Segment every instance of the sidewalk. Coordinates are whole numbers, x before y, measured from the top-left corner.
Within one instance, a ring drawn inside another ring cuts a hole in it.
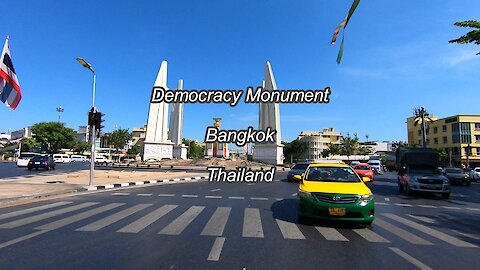
[[[39,175],[33,178],[21,177],[11,180],[4,180],[0,181],[0,205],[10,204],[15,202],[76,192],[80,192],[88,190],[94,190],[126,186],[149,184],[150,183],[163,182],[160,180],[178,181],[182,179],[187,180],[191,178],[199,178],[208,176],[208,173],[176,172],[129,171],[117,171],[111,170],[107,171],[97,170],[94,175],[94,187],[88,187],[89,179],[89,169],[76,172],[68,173],[63,173],[55,175]]]

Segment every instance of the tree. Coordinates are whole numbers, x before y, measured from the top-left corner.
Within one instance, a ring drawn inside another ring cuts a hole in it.
[[[114,148],[118,151],[119,149],[123,149],[128,142],[132,139],[132,136],[128,129],[120,129],[113,131],[109,136],[109,143],[114,146]]]
[[[368,155],[372,154],[373,150],[371,147],[367,146],[360,146],[357,150],[357,154],[362,155]]]
[[[70,128],[65,127],[62,123],[54,122],[42,122],[33,125],[32,128],[33,137],[36,142],[40,143],[42,150],[50,153],[54,153],[63,148],[71,148],[73,145],[76,138],[76,133]]]
[[[41,145],[33,138],[23,138],[20,140],[21,144],[21,152],[36,152],[40,151],[40,149]]]
[[[76,141],[73,147],[73,152],[74,152],[78,154],[82,154],[90,149],[90,144],[87,142],[82,141],[80,142]]]
[[[343,142],[341,146],[341,151],[340,151],[342,155],[346,155],[347,157],[352,155],[357,154],[359,148],[359,144],[358,137],[350,138],[352,137],[344,137],[343,140]]]
[[[322,153],[322,157],[326,158],[332,155],[340,155],[341,150],[341,146],[337,144],[330,144],[327,149],[325,149]]]
[[[290,160],[296,160],[300,159],[302,155],[306,153],[308,150],[308,143],[297,138],[297,139],[294,140],[290,142],[282,142],[284,145],[284,155],[286,158],[290,158]]]
[[[414,122],[414,126],[421,125],[422,135],[422,144],[424,148],[427,147],[426,130],[427,123],[434,122],[435,120],[434,118],[430,116],[430,115],[424,107],[420,107],[418,108],[414,108],[414,117],[415,115]]]
[[[140,154],[141,150],[141,147],[138,145],[134,145],[132,148],[127,151],[127,154],[131,155],[135,155],[135,156],[139,154]]]
[[[183,138],[185,139],[182,139],[183,144],[188,146],[187,158],[200,158],[204,157],[204,148],[197,143],[196,141],[187,139]]]
[[[479,29],[479,30],[473,30],[464,35],[459,38],[448,41],[451,43],[465,44],[474,42],[475,44],[480,45],[480,26],[480,22],[473,20],[467,20],[469,21],[458,22],[454,23],[455,26],[464,27],[474,28]],[[480,56],[480,52],[476,54]]]

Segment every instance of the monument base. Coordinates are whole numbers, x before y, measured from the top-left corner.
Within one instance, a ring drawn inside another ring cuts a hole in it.
[[[187,156],[188,148],[186,145],[182,144],[181,145],[177,145],[173,146],[173,158],[183,159],[183,160],[187,159]]]
[[[169,142],[144,142],[143,153],[142,157],[143,161],[154,160],[171,159],[173,158],[173,143]]]
[[[280,144],[255,144],[253,151],[253,160],[263,162],[268,164],[277,165],[282,165],[283,163],[284,158],[283,151],[284,145]]]

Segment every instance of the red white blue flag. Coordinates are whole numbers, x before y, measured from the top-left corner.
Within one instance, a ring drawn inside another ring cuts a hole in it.
[[[20,86],[12,62],[9,48],[8,44],[9,38],[7,37],[0,59],[0,98],[1,102],[5,103],[7,107],[8,107],[14,110],[16,109],[22,97]]]

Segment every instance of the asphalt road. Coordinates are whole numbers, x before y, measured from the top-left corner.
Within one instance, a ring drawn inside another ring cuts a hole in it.
[[[306,225],[297,223],[296,184],[283,181],[285,173],[277,173],[276,182],[255,184],[205,182],[174,184],[98,192],[4,209],[0,209],[0,264],[3,269],[267,269],[480,269],[480,185],[475,183],[470,187],[454,186],[451,199],[445,200],[432,196],[409,197],[398,192],[394,174],[387,174],[368,184],[375,194],[377,220],[370,226],[365,228],[346,223],[314,223]]]
[[[48,170],[50,171],[42,170],[36,170],[28,171],[26,167],[17,167],[16,162],[0,162],[0,181],[3,180],[10,179],[16,177],[27,176],[31,176],[33,177],[37,175],[50,175],[60,173],[72,172],[87,169],[89,169],[89,163],[85,162],[81,162],[67,163],[66,164],[60,163],[56,163],[56,166],[55,170]]]

